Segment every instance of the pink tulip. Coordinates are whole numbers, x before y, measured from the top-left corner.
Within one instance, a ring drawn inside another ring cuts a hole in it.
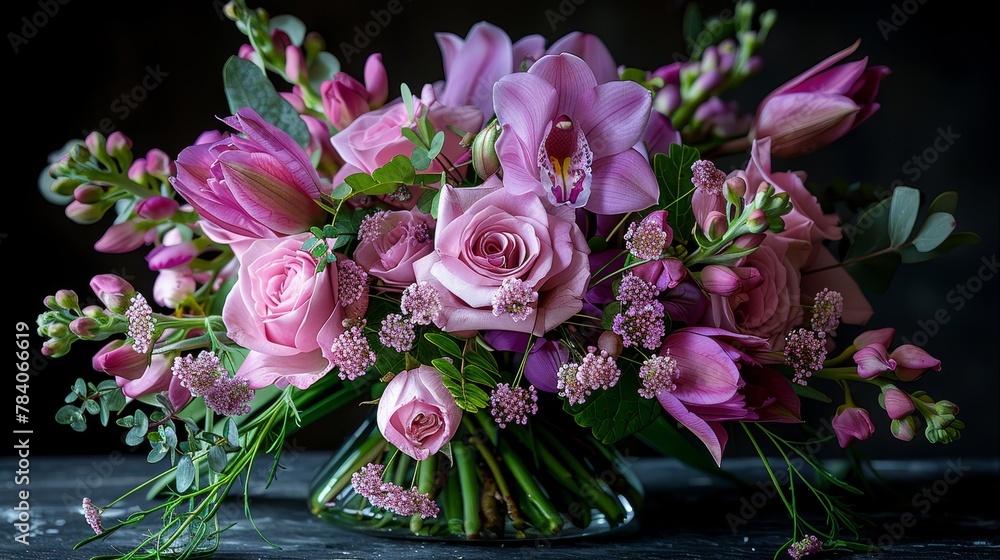
[[[756,268],[748,267],[731,267],[719,265],[708,265],[702,271],[702,283],[708,293],[721,296],[727,297],[755,289],[763,283],[764,279]]]
[[[880,82],[891,72],[886,66],[867,67],[867,57],[859,61],[833,66],[858,49],[860,41],[835,54],[772,92],[760,104],[751,131],[751,138],[771,137],[772,153],[777,157],[792,157],[807,154],[834,141],[869,118],[880,106],[875,100]]]
[[[249,238],[268,238],[299,233],[323,222],[326,213],[317,203],[323,191],[329,188],[320,178],[307,154],[288,134],[266,121],[250,108],[242,108],[234,116],[222,120],[247,137],[231,136],[213,144],[196,144],[183,149],[177,159],[177,175],[171,179],[171,184],[198,213],[201,219],[229,233]]]
[[[146,235],[146,229],[138,226],[136,222],[132,220],[111,225],[102,236],[94,245],[95,250],[102,253],[117,254],[127,253],[137,249],[144,244]]]
[[[104,345],[92,358],[92,365],[94,369],[124,380],[134,380],[140,378],[147,368],[146,356],[135,352],[130,345],[125,344],[125,339],[118,339]]]
[[[417,368],[400,372],[388,383],[379,401],[377,413],[377,423],[385,439],[404,453],[417,460],[426,459],[451,440],[457,430],[462,418],[462,411],[457,405],[454,398],[443,384],[440,373],[433,367],[422,365]]]
[[[866,331],[856,337],[852,344],[856,348],[860,349],[873,344],[877,344],[885,348],[889,347],[895,334],[895,329],[890,327]]]
[[[833,427],[839,444],[843,449],[856,440],[866,440],[874,434],[875,429],[866,410],[859,407],[843,405],[838,410],[832,422]]]
[[[364,80],[369,102],[369,107],[373,109],[382,106],[386,101],[388,97],[388,79],[385,67],[382,62],[382,57],[380,53],[376,53],[369,56],[366,60],[364,68]]]
[[[363,84],[362,84],[345,72],[337,72],[331,80],[324,81],[320,86],[320,90],[324,111],[329,122],[339,130],[343,130],[360,115],[369,112],[369,96]]]

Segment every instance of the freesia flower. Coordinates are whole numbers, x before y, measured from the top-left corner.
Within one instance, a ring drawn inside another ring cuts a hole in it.
[[[792,157],[807,154],[836,140],[869,118],[881,106],[875,100],[880,82],[891,72],[886,66],[868,66],[868,59],[837,65],[843,59],[855,52],[861,42],[857,41],[849,47],[829,57],[812,68],[781,86],[767,96],[760,104],[751,131],[751,137],[759,139],[770,137],[773,143],[772,152],[776,157]]]
[[[573,54],[544,56],[525,73],[511,74],[500,79],[494,89],[494,102],[502,131],[495,147],[502,167],[505,188],[515,194],[533,193],[553,204],[587,209],[599,214],[615,214],[645,209],[657,201],[658,187],[649,162],[634,146],[641,140],[649,118],[651,103],[650,92],[637,83],[622,81],[599,85],[588,64]]]
[[[321,192],[329,190],[329,186],[319,176],[306,153],[288,134],[266,121],[250,108],[242,108],[233,116],[222,120],[247,137],[232,136],[211,144],[196,144],[183,149],[177,159],[177,176],[170,179],[171,184],[197,211],[201,219],[228,233],[253,239],[291,235],[306,231],[312,226],[322,223],[326,213],[317,203]],[[229,239],[214,239],[224,243]]]
[[[843,449],[855,441],[868,439],[874,434],[875,428],[866,410],[857,406],[842,405],[838,410],[832,422],[833,427],[839,444]]]
[[[441,381],[441,374],[433,367],[422,365],[414,369],[405,370],[395,375],[387,385],[379,400],[377,415],[378,426],[386,440],[401,451],[417,460],[423,460],[435,453],[453,437],[462,419],[462,411],[457,405],[454,398]]]
[[[904,381],[912,381],[918,378],[927,370],[940,371],[941,367],[941,361],[935,358],[919,347],[911,344],[904,344],[896,348],[887,356],[896,363],[895,373],[898,378]]]

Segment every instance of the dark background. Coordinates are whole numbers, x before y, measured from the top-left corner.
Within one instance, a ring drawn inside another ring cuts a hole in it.
[[[762,52],[766,68],[735,96],[748,112],[772,89],[859,38],[863,44],[850,61],[864,56],[893,70],[878,94],[883,106],[868,122],[817,154],[775,164],[776,169],[807,170],[811,179],[823,184],[837,177],[919,187],[929,198],[949,189],[959,191],[958,229],[980,233],[984,241],[932,262],[902,267],[888,293],[870,296],[876,312],[870,327],[896,326],[897,336],[911,338],[943,308],[949,319],[929,340],[925,348],[944,362],[942,371],[928,373],[919,384],[935,398],[956,401],[967,426],[962,440],[950,445],[929,445],[921,434],[909,444],[891,438],[887,419],[869,394],[856,390],[855,397],[870,410],[878,432],[857,448],[875,457],[998,457],[998,449],[998,278],[994,277],[959,310],[948,292],[976,276],[985,260],[997,258],[999,199],[994,175],[995,92],[984,80],[997,69],[991,37],[974,12],[953,2],[847,1],[821,4],[776,0],[759,2],[759,7],[778,9],[778,20]],[[77,225],[41,196],[35,184],[49,154],[107,118],[132,139],[137,156],[155,146],[174,156],[205,129],[221,128],[216,118],[228,112],[220,78],[223,63],[245,40],[232,22],[220,16],[221,2],[135,4],[41,1],[10,3],[4,13],[6,90],[5,164],[12,175],[5,180],[0,246],[13,322],[35,323],[44,296],[64,287],[89,297],[88,280],[96,273],[117,272],[149,295],[153,281],[141,253],[105,256],[91,250],[105,227]],[[434,31],[450,31],[464,37],[473,23],[484,19],[502,27],[515,39],[536,32],[552,41],[573,30],[591,31],[603,39],[619,64],[652,69],[688,52],[680,27],[684,1],[632,3],[595,0],[484,3],[400,1],[403,8],[349,63],[343,57],[344,69],[359,78],[366,56],[382,51],[394,93],[402,81],[413,87],[444,77]],[[31,397],[32,454],[128,452],[118,427],[101,428],[94,419],[85,435],[54,423],[53,416],[77,376],[100,381],[89,360],[101,343],[78,344],[68,356],[48,361],[36,353],[42,341],[35,337]],[[360,2],[250,2],[274,14],[293,13],[328,41],[328,50],[341,57],[340,46],[389,4],[388,0]],[[355,412],[327,420],[297,435],[297,446],[330,450],[354,424]],[[151,66],[165,77],[127,116],[111,104],[141,83]],[[905,164],[931,147],[942,129],[960,136],[917,178]],[[733,2],[703,2],[705,17],[732,8]],[[737,440],[727,452],[735,455],[753,452]],[[835,405],[812,408],[812,414],[831,417]],[[30,35],[23,18],[46,22]],[[11,33],[28,38],[14,52]],[[47,6],[54,16],[35,16]],[[880,19],[897,27],[880,29]]]

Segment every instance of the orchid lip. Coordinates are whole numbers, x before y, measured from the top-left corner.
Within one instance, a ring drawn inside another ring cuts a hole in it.
[[[583,207],[589,199],[592,176],[593,155],[584,133],[567,115],[561,115],[547,125],[538,151],[538,164],[541,183],[548,193],[549,201],[555,204],[566,204],[573,207]]]

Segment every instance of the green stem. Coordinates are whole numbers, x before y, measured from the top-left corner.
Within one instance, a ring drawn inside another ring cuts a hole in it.
[[[419,462],[416,468],[418,472],[418,479],[417,488],[420,493],[430,495],[433,493],[437,471],[437,455],[434,454]],[[423,529],[424,521],[422,517],[418,514],[413,514],[410,520],[410,529],[414,534],[418,534]]]
[[[459,535],[463,534],[462,495],[459,480],[460,476],[456,473],[447,475],[444,487],[441,494],[444,515],[449,532],[453,534]]]
[[[504,499],[510,517],[516,530],[523,531],[526,525],[516,501],[512,495],[501,468],[492,451],[488,449],[476,432],[475,426],[468,420],[468,416],[463,416],[463,424],[470,434],[469,440],[477,450],[496,480],[497,487]],[[484,415],[476,414],[477,419],[484,425]],[[492,434],[491,439],[496,439]]]
[[[548,535],[557,533],[563,528],[564,520],[548,498],[536,479],[525,465],[519,456],[503,438],[499,442],[500,453],[511,473],[524,492],[527,501],[537,507],[543,519],[543,523],[536,528]]]
[[[479,514],[479,485],[475,458],[472,450],[461,442],[452,441],[452,449],[459,476],[462,502],[465,534],[468,539],[478,539],[481,527],[481,522]]]
[[[580,494],[587,500],[589,504],[601,511],[615,524],[621,523],[625,518],[625,512],[618,498],[609,494],[604,488],[580,462],[577,457],[554,436],[550,432],[540,431],[548,446],[553,449],[562,462],[569,468],[580,485]]]

